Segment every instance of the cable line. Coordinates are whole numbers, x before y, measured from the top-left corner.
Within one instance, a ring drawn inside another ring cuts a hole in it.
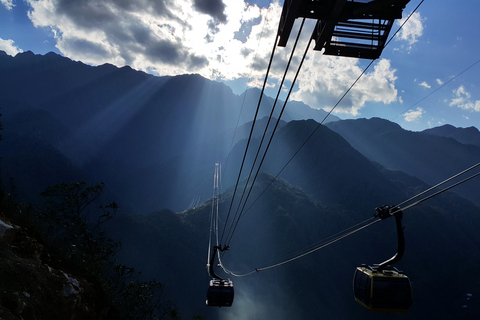
[[[234,222],[238,214],[238,216],[238,219],[232,232],[233,222],[227,234],[226,240],[228,239],[230,234],[234,231],[239,220],[241,216],[241,210],[239,216],[238,213],[243,199],[251,177],[265,138],[267,133],[270,122],[273,117],[273,115],[281,90],[289,69],[292,60],[304,25],[305,19],[303,19],[295,42],[289,59],[273,105],[266,125],[254,160],[249,174],[240,200],[233,220]],[[274,134],[278,126],[279,121],[285,107],[285,103],[275,126],[272,133],[271,137],[265,150],[261,161],[258,168],[257,173],[255,176],[242,208],[243,209],[248,199],[250,193],[254,184],[259,171],[269,147]],[[297,76],[305,58],[306,53],[310,45],[311,41],[310,40],[302,60],[297,70]],[[226,241],[228,246],[229,241]],[[295,83],[296,76],[294,81]]]
[[[236,223],[229,241],[227,242],[229,243],[237,226],[242,215],[243,217],[245,207],[247,203],[249,197],[253,189],[254,184],[260,172],[261,167],[266,157],[267,152],[270,146],[281,119],[290,95],[293,89],[295,83],[297,79],[302,66],[309,48],[313,39],[310,39],[306,48],[303,56],[291,86],[288,94],[284,102],[283,106],[271,135],[265,151],[262,158],[248,193],[243,205],[238,219]]]
[[[271,185],[279,176],[283,171],[297,155],[300,151],[307,143],[311,139],[315,133],[325,121],[341,102],[345,97],[352,89],[360,79],[366,72],[368,70],[375,60],[371,60],[369,64],[366,66],[362,72],[331,109],[323,119],[307,138],[277,174],[254,201],[247,209],[246,211],[250,210],[250,209],[266,191]],[[425,0],[422,0],[417,6],[410,14],[386,43],[384,48],[387,46],[403,27],[410,18],[416,11]],[[288,99],[286,99],[285,104],[286,104]],[[243,215],[243,209],[242,212]]]
[[[237,219],[234,218],[226,238],[226,244],[229,244],[238,225],[240,219],[245,212],[244,209],[253,188],[255,182],[267,153],[269,147],[274,135],[293,88],[310,45],[313,38],[310,38],[309,42],[288,94],[283,107],[269,141],[255,176],[241,210]],[[370,67],[374,61],[373,59],[333,107],[300,147],[288,161],[276,176],[272,180],[247,210],[249,210],[271,185],[306,144],[327,118],[334,110],[351,90]],[[265,79],[254,120],[247,143],[247,147],[243,158],[241,167],[230,206],[227,216],[227,223],[230,215],[232,206],[244,164],[256,119],[257,117],[261,101],[272,60],[278,38],[277,36]],[[422,0],[402,24],[390,39],[384,46],[384,49],[402,28],[409,19],[416,11],[425,0]],[[225,224],[221,239],[223,241],[226,225]],[[236,212],[235,217],[238,216]],[[248,184],[244,187],[247,188]]]
[[[452,78],[447,81],[425,96],[412,105],[401,113],[392,119],[393,120],[395,119],[423,101],[425,100],[448,84],[453,81],[461,75],[472,68],[480,62],[480,59],[479,59],[456,75]]]
[[[423,195],[432,190],[438,187],[467,172],[479,166],[480,166],[480,162],[463,171],[441,182],[422,192],[421,193],[414,196],[397,205],[396,206],[396,207],[400,207],[405,204],[413,200],[418,197]]]
[[[298,254],[292,258],[286,259],[278,263],[259,268],[255,268],[253,271],[243,274],[238,274],[230,271],[224,267],[222,262],[220,262],[224,271],[234,276],[241,277],[250,275],[257,272],[274,268],[292,262],[308,255],[326,247],[360,231],[384,219],[376,216],[368,219],[325,239],[308,251]],[[398,205],[391,208],[398,209],[390,211],[390,215],[393,215],[400,210],[405,211],[427,200],[468,181],[480,175],[480,171],[450,186],[435,193],[425,197],[401,209]],[[441,185],[446,183],[459,176],[464,174],[480,165],[479,163],[453,176],[409,199],[401,203],[404,204],[412,200]]]
[[[252,137],[255,124],[258,114],[260,107],[261,102],[266,85],[269,73],[273,59],[278,40],[278,35],[275,40],[272,52],[267,69],[264,81],[256,111],[250,132],[245,151],[239,172],[235,186],[227,216],[222,234],[221,239],[222,243],[224,234],[229,218],[238,186],[245,161],[250,143]]]
[[[420,2],[413,11],[409,14],[405,20],[391,37],[385,44],[384,47],[385,49],[388,45],[398,33],[403,27],[410,18],[417,10],[424,1],[425,0],[421,0]]]
[[[259,268],[256,268],[252,271],[242,274],[235,273],[230,271],[221,264],[223,270],[227,273],[237,277],[242,277],[250,275],[260,271],[271,269],[294,261],[313,253],[330,245],[338,241],[356,233],[382,220],[376,217],[372,217],[357,224],[325,239],[322,241],[312,249],[288,259],[282,261],[278,263]]]
[[[260,194],[248,208],[246,211],[247,213],[250,209],[266,191],[271,185],[279,176],[283,171],[297,155],[307,143],[311,139],[315,133],[317,131],[327,118],[334,110],[349,92],[365,73],[372,64],[373,64],[374,60],[372,60],[369,64],[357,78],[329,112],[319,124],[311,133],[307,138],[291,157],[278,173],[275,176]]]
[[[227,157],[225,165],[224,171],[227,172],[227,168],[231,151],[232,151],[237,131],[237,130],[239,126],[241,116],[245,102],[247,94],[246,92],[245,92],[240,110],[232,139]],[[259,40],[253,61],[253,64],[255,64],[260,46],[261,43],[263,38],[265,29],[265,25],[267,24],[267,16],[269,15],[266,15],[264,21],[261,34]],[[268,6],[266,7],[270,7],[271,1],[272,0],[270,0]],[[252,73],[249,74],[252,75]]]
[[[414,203],[409,205],[402,209],[403,211],[408,209],[421,203],[448,190],[459,185],[472,179],[480,175],[480,172],[479,172],[475,174],[458,182],[450,186],[424,198],[419,200]]]
[[[257,272],[266,270],[270,269],[292,262],[310,254],[326,247],[336,242],[356,233],[357,232],[366,228],[382,220],[378,218],[373,218],[374,220],[370,222],[371,218],[365,221],[366,223],[368,220],[368,223],[347,233],[341,235],[336,237],[329,241],[328,241],[321,245],[311,250],[292,258],[276,264],[260,268],[255,269]]]
[[[215,246],[219,247],[218,230],[218,222],[219,214],[218,216],[219,208],[219,197],[221,193],[220,190],[220,185],[221,177],[220,179],[221,168],[221,164],[215,163],[214,179],[213,184],[213,190],[212,203],[210,217],[210,222],[209,239],[207,261],[207,269],[210,265],[212,242],[212,236],[215,235]]]

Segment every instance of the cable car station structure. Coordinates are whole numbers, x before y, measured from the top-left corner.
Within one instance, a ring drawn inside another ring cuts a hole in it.
[[[319,51],[325,49],[324,54],[330,55],[371,59],[377,59],[381,54],[394,21],[402,18],[402,12],[409,0],[285,0],[280,20],[278,32],[279,40],[278,45],[282,47],[286,46],[296,18],[305,18],[318,20],[312,35],[315,42],[314,50]]]

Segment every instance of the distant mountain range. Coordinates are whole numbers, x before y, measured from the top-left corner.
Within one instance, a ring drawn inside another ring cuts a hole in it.
[[[239,96],[233,94],[230,88],[217,82],[207,80],[197,75],[187,75],[175,77],[156,77],[124,67],[120,69],[108,64],[94,68],[51,53],[42,56],[27,52],[11,57],[0,51],[0,105],[5,127],[5,146],[4,180],[12,176],[22,185],[29,184],[31,190],[42,191],[46,184],[58,181],[54,175],[45,179],[36,179],[39,170],[32,172],[16,168],[17,156],[25,158],[25,154],[19,154],[9,148],[18,145],[17,137],[27,137],[45,145],[45,152],[60,152],[80,170],[89,174],[92,180],[108,180],[113,192],[121,196],[132,195],[132,191],[140,197],[135,200],[131,210],[142,212],[163,208],[178,210],[187,208],[193,197],[208,198],[211,194],[203,184],[193,183],[198,189],[191,190],[191,175],[199,176],[201,181],[206,181],[206,172],[210,174],[212,164],[225,158],[235,136],[235,128],[253,120],[260,91],[252,89]],[[287,120],[313,118],[321,121],[326,115],[325,111],[312,109],[300,102],[290,102],[283,118]],[[268,117],[273,102],[272,98],[264,97],[257,119]],[[237,139],[245,137],[239,132]],[[177,182],[170,184],[169,177]],[[44,173],[50,169],[43,168]]]
[[[388,168],[398,170],[416,177],[429,184],[434,185],[480,162],[480,132],[474,127],[464,129],[446,126],[426,130],[422,132],[413,132],[405,130],[396,124],[379,118],[348,120],[325,124],[331,129],[339,133],[356,149],[368,158]],[[480,179],[475,179],[456,188],[454,190],[480,206]]]
[[[0,145],[0,175],[3,189],[15,191],[22,200],[38,201],[37,196],[46,186],[63,182],[84,180],[91,184],[105,181],[107,192],[104,197],[119,204],[122,213],[106,232],[124,244],[120,256],[124,264],[136,266],[145,278],[155,278],[165,284],[166,296],[177,303],[186,320],[200,314],[209,319],[312,319],[320,317],[331,319],[383,319],[385,314],[371,314],[354,302],[351,283],[355,265],[382,262],[395,253],[396,232],[390,222],[381,222],[332,246],[278,269],[256,273],[250,277],[234,279],[236,295],[233,308],[207,309],[204,304],[208,278],[205,268],[209,231],[214,163],[222,163],[221,223],[225,223],[236,180],[240,179],[239,190],[243,191],[274,100],[264,96],[249,144],[249,152],[243,160],[260,92],[252,88],[238,97],[225,85],[194,75],[157,77],[125,67],[119,68],[109,65],[93,67],[50,53],[43,56],[27,52],[11,57],[0,51],[0,112],[4,128]],[[383,205],[396,205],[480,161],[480,134],[476,128],[439,127],[419,132],[407,131],[392,122],[380,118],[348,120],[329,117],[325,125],[319,125],[327,115],[324,111],[313,109],[300,102],[289,102],[269,147],[248,202],[248,209],[239,222],[229,250],[223,258],[230,269],[241,272],[276,263],[304,251],[328,237],[372,216],[374,208]],[[407,246],[405,255],[399,265],[413,280],[414,300],[408,319],[472,319],[480,315],[480,286],[473,277],[480,263],[480,183],[478,178],[413,207],[404,216]],[[266,132],[272,133],[276,112]],[[246,169],[238,176],[243,161]]]

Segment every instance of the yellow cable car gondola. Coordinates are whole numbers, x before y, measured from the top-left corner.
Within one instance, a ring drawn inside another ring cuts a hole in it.
[[[396,268],[388,268],[380,269],[373,267],[365,266],[357,267],[354,277],[354,290],[355,300],[370,311],[383,312],[407,312],[412,302],[412,293],[410,281],[408,277]]]
[[[381,312],[407,312],[412,304],[412,289],[410,281],[408,277],[396,268],[390,265],[399,261],[403,255],[405,242],[404,239],[403,228],[401,223],[402,213],[398,208],[390,208],[385,206],[377,209],[374,214],[382,219],[395,215],[397,229],[398,241],[398,251],[392,258],[378,265],[371,266],[363,265],[356,268],[353,281],[354,293],[355,300],[370,311]]]

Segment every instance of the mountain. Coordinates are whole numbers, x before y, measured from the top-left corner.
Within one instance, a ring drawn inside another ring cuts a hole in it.
[[[326,121],[324,123],[341,120],[337,117],[330,114],[327,118],[328,113],[321,109],[315,109],[307,105],[300,101],[288,101],[281,119],[285,121],[300,120],[306,120],[311,119],[319,122]],[[245,108],[246,114],[255,114],[261,92],[261,90],[256,88],[248,89],[240,95],[240,99],[242,100],[243,108]],[[275,99],[267,96],[263,96],[257,119],[269,116],[272,108],[275,102]],[[284,106],[284,101],[279,99],[275,106],[273,117],[278,118],[281,110]],[[251,120],[246,117],[245,122]]]
[[[433,135],[429,132],[414,132],[405,130],[396,124],[386,120],[377,118],[367,119],[345,120],[325,124],[331,129],[340,134],[357,150],[371,160],[377,162],[385,167],[401,171],[418,178],[429,184],[434,185],[478,163],[480,158],[480,147],[473,144],[464,144],[454,139],[443,136]],[[474,179],[456,188],[455,191],[475,203],[480,205],[480,198],[477,191],[480,187],[480,179]],[[445,131],[441,129],[432,132]],[[459,129],[457,132],[463,131]]]
[[[88,180],[94,182],[105,180],[112,192],[127,200],[132,211],[146,212],[162,208],[181,210],[188,207],[194,198],[206,199],[210,196],[209,187],[202,182],[208,181],[212,163],[226,156],[231,147],[236,127],[252,121],[259,97],[259,90],[249,90],[241,96],[234,95],[230,88],[220,83],[207,80],[198,75],[186,75],[174,77],[157,77],[125,67],[119,68],[107,64],[96,67],[89,66],[52,53],[41,55],[25,52],[12,57],[5,54],[0,55],[0,110],[5,128],[4,159],[3,182],[14,176],[19,185],[30,185],[38,194],[46,185],[35,179],[36,171],[14,169],[18,159],[11,150],[18,142],[7,139],[10,133],[49,145],[62,154],[81,171],[88,175]],[[289,104],[284,116],[290,118],[291,111],[296,119],[305,111],[305,117],[324,113],[295,102]],[[258,120],[269,115],[273,99],[264,97]]]
[[[397,241],[393,219],[380,222],[368,228],[297,260],[245,276],[237,277],[223,273],[219,267],[216,271],[221,277],[232,279],[235,287],[235,298],[232,308],[211,308],[204,306],[209,279],[207,272],[209,228],[211,205],[207,202],[187,211],[176,214],[170,211],[154,212],[147,215],[122,215],[111,228],[112,235],[124,244],[120,253],[121,262],[135,266],[143,271],[144,277],[160,279],[165,285],[165,291],[187,318],[192,314],[202,315],[207,319],[313,319],[321,315],[326,318],[351,319],[384,319],[385,314],[370,313],[354,301],[352,291],[352,279],[355,267],[363,263],[379,263],[394,255]],[[403,224],[405,228],[406,248],[404,257],[397,266],[409,276],[412,281],[414,300],[408,319],[427,319],[474,318],[480,314],[480,306],[475,302],[480,292],[478,284],[472,282],[471,276],[480,261],[478,250],[480,239],[477,231],[480,226],[479,208],[454,194],[446,194],[404,212]],[[323,206],[302,190],[291,185],[283,179],[277,179],[270,184],[274,176],[261,173],[252,193],[257,195],[270,185],[260,199],[242,216],[230,243],[230,249],[221,256],[227,269],[241,275],[248,274],[256,269],[272,266],[298,256],[320,245],[322,241],[371,217],[373,211],[343,209],[339,206]],[[427,186],[418,180],[399,173],[390,176],[412,192]],[[221,196],[219,211],[221,215],[219,230],[221,236],[231,198],[231,189]],[[457,271],[451,275],[452,267]]]
[[[222,163],[222,192],[219,208],[219,232],[226,231],[236,221],[229,250],[221,256],[227,268],[242,274],[282,262],[318,247],[326,239],[372,217],[374,208],[383,205],[396,205],[478,161],[480,148],[451,138],[407,131],[394,123],[379,118],[335,121],[320,125],[322,111],[312,111],[316,117],[294,120],[294,113],[281,118],[265,159],[260,152],[256,164],[263,163],[259,174],[250,173],[273,100],[264,96],[252,136],[248,141],[259,90],[249,90],[241,96],[234,95],[227,86],[195,75],[156,77],[124,67],[120,69],[110,65],[92,67],[52,54],[41,56],[28,52],[12,57],[0,54],[0,103],[4,128],[0,144],[2,189],[29,201],[48,185],[62,182],[85,180],[90,184],[105,180],[107,193],[101,195],[117,203],[123,213],[104,226],[106,234],[123,243],[118,262],[140,269],[145,281],[154,278],[165,284],[165,295],[177,304],[185,320],[199,314],[208,319],[313,319],[319,317],[345,319],[383,319],[386,315],[370,313],[354,302],[351,285],[355,266],[382,262],[395,253],[396,237],[393,219],[379,222],[314,253],[280,266],[234,279],[236,294],[233,308],[206,308],[205,301],[209,278],[205,268],[208,252],[214,163]],[[414,303],[408,317],[412,319],[478,318],[480,289],[472,278],[480,262],[480,213],[474,180],[405,210],[403,219],[406,241],[406,254],[398,265],[413,281]],[[244,191],[248,201],[238,217],[239,200]],[[273,119],[267,132],[273,132]],[[238,174],[243,161],[245,170]],[[224,277],[234,277],[217,270]]]
[[[375,198],[380,202],[385,201],[390,204],[398,195],[395,185],[389,182],[375,165],[353,148],[338,134],[312,120],[305,120],[301,121],[291,121],[280,128],[273,139],[269,150],[262,167],[262,171],[266,171],[274,176],[281,172],[280,177],[297,186],[323,204],[328,205],[343,205],[348,207],[352,206],[364,209],[365,200]],[[245,147],[245,143],[238,143],[229,155],[230,162],[228,167],[239,168],[242,160]],[[249,154],[246,160],[246,167],[250,168],[253,161],[253,154]],[[254,151],[258,148],[259,140],[255,139],[251,144]],[[233,180],[228,171],[222,177],[227,181]],[[312,136],[297,154],[298,149],[307,139],[311,134]],[[371,202],[366,207],[371,210]]]
[[[463,144],[470,144],[475,145],[480,147],[480,132],[477,128],[473,127],[463,128],[458,128],[451,125],[446,124],[446,125],[424,130],[422,132],[437,136],[452,138],[459,142]]]

